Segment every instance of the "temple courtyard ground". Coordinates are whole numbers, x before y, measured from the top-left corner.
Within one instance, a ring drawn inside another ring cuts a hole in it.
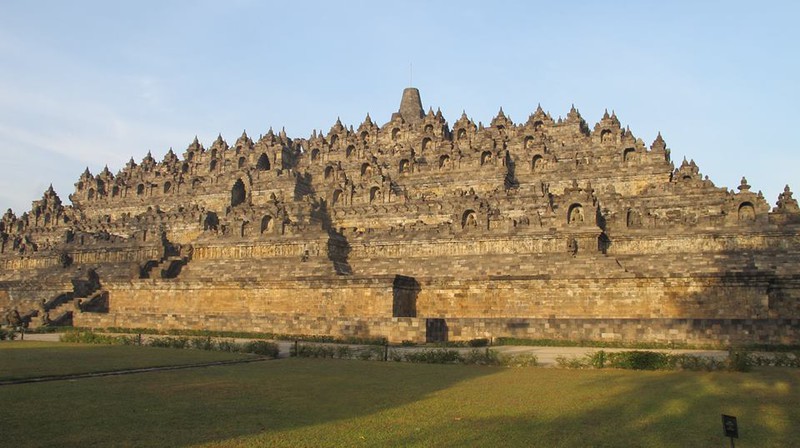
[[[800,370],[784,368],[757,368],[748,373],[712,372],[597,370],[574,370],[554,368],[508,368],[466,365],[435,365],[369,361],[291,358],[101,377],[0,386],[0,419],[4,446],[224,446],[228,447],[273,446],[454,446],[629,447],[691,447],[730,446],[722,433],[720,414],[736,415],[739,423],[738,447],[793,447],[800,438]],[[0,342],[0,381],[46,375],[248,360],[247,355],[127,346],[101,346],[28,341]]]

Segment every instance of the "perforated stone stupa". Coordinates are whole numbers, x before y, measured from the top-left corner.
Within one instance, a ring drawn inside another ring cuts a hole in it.
[[[491,337],[552,338],[703,343],[800,343],[800,210],[788,186],[773,207],[743,179],[736,191],[714,185],[691,160],[673,164],[660,133],[649,147],[608,112],[591,128],[575,108],[556,121],[540,107],[522,123],[515,123],[500,110],[486,127],[463,114],[451,126],[439,111],[424,112],[417,88],[404,91],[399,111],[381,126],[368,116],[356,129],[337,120],[330,130],[295,139],[271,129],[255,141],[244,132],[232,145],[219,136],[207,149],[196,138],[180,156],[170,150],[161,162],[148,155],[137,164],[133,159],[117,173],[84,171],[65,206],[52,187],[25,213],[6,212],[0,224],[0,306],[8,320],[18,316],[31,325],[254,331],[288,334],[376,337],[417,342]]]

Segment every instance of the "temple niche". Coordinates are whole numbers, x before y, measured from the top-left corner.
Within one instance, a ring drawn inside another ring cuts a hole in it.
[[[743,178],[736,190],[716,185],[691,158],[675,164],[660,132],[648,148],[612,110],[591,127],[574,106],[557,120],[540,106],[522,122],[516,122],[501,109],[489,121],[473,119],[465,111],[450,124],[440,110],[424,109],[418,89],[404,90],[399,107],[382,126],[368,114],[361,124],[346,125],[337,119],[327,132],[318,130],[303,138],[269,130],[256,139],[243,132],[230,146],[221,134],[206,148],[196,136],[182,153],[169,149],[160,162],[148,152],[138,164],[133,157],[115,174],[106,166],[95,175],[88,167],[79,176],[66,205],[51,187],[23,213],[7,210],[0,221],[0,311],[34,317],[30,325],[71,324],[77,326],[262,332],[344,337],[355,332],[396,342],[456,340],[497,337],[586,339],[727,345],[735,343],[800,344],[800,208],[788,184],[773,204]],[[90,285],[77,291],[69,285]]]

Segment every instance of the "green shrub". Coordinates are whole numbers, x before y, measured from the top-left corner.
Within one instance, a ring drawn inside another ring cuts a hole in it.
[[[495,350],[488,349],[484,350],[473,349],[463,356],[461,361],[465,364],[488,365],[502,365],[502,360],[500,354]]]
[[[578,369],[587,368],[591,366],[588,359],[585,357],[578,357],[556,356],[556,362],[558,366],[563,368]]]
[[[588,359],[588,362],[592,367],[600,369],[604,368],[607,361],[607,355],[605,351],[601,350],[587,355]]]
[[[96,332],[85,330],[79,330],[77,331],[68,331],[60,336],[60,342],[96,344],[122,344],[124,339],[120,337],[94,333]]]
[[[352,354],[352,350],[349,346],[345,345],[341,345],[343,346],[336,347],[335,350],[335,357],[341,359],[347,359],[352,357],[353,353]]]
[[[737,351],[730,351],[728,358],[728,369],[733,371],[746,372],[751,370],[753,364],[749,354],[747,352]]]
[[[151,338],[146,344],[152,347],[169,348],[184,349],[189,347],[191,342],[189,338],[183,337],[165,337],[161,338]]]
[[[216,350],[233,353],[238,352],[242,349],[241,345],[231,340],[224,339],[216,341]]]
[[[489,339],[485,338],[479,338],[477,339],[472,339],[468,341],[468,345],[471,347],[485,347],[489,345]]]
[[[279,354],[279,349],[277,344],[270,342],[258,340],[259,341],[252,341],[246,342],[243,346],[241,351],[245,353],[250,353],[273,358],[277,358]]]
[[[648,351],[627,351],[608,354],[608,363],[610,367],[626,369],[641,370],[658,370],[667,368],[669,366],[668,355],[663,353]]]
[[[209,351],[216,349],[215,345],[210,336],[204,338],[196,338],[190,339],[190,347],[194,349],[205,350]]]
[[[500,365],[508,367],[513,367],[517,368],[526,367],[534,367],[538,365],[538,358],[533,354],[524,354],[511,355],[500,355]]]
[[[0,328],[0,340],[13,340],[15,339],[17,335],[13,328]]]
[[[376,360],[380,361],[384,360],[385,347],[375,346],[370,347],[359,350],[357,354],[357,358],[361,360]]]
[[[455,350],[439,349],[430,350],[412,351],[405,354],[404,359],[409,362],[418,363],[451,364],[461,362],[462,358],[458,351]]]
[[[336,352],[335,348],[323,345],[310,345],[298,344],[296,353],[293,346],[292,349],[292,356],[311,358],[336,358]]]
[[[418,345],[413,341],[408,340],[404,340],[401,342],[401,346],[406,347],[410,347]]]

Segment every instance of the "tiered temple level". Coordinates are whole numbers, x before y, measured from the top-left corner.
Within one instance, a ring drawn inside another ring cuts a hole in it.
[[[575,108],[557,121],[539,107],[524,123],[514,124],[501,110],[487,127],[463,115],[451,127],[439,112],[423,111],[417,89],[406,89],[398,112],[381,127],[368,116],[355,130],[337,121],[327,134],[314,132],[308,139],[293,139],[271,130],[254,142],[245,132],[231,147],[220,135],[207,150],[195,139],[180,158],[170,150],[160,163],[149,154],[138,165],[132,160],[115,176],[106,167],[99,175],[83,172],[70,199],[73,206],[64,206],[51,187],[22,217],[7,211],[0,225],[0,308],[17,311],[37,325],[57,321],[83,326],[186,328],[386,337],[396,342],[502,336],[699,342],[800,343],[800,210],[787,185],[774,208],[743,179],[737,191],[716,187],[691,160],[675,168],[660,133],[649,147],[608,113],[591,130]],[[96,279],[95,288],[76,288]]]

